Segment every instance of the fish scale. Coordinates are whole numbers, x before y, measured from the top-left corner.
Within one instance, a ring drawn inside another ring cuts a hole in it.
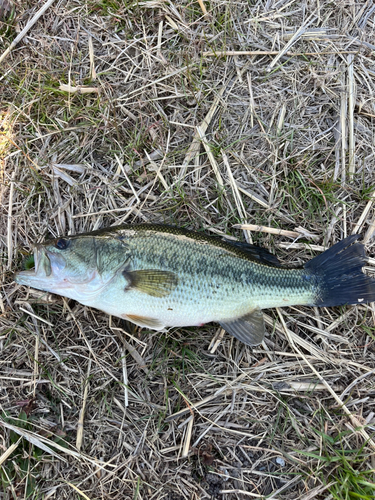
[[[304,304],[309,298],[312,302],[315,295],[315,291],[311,283],[302,279],[305,274],[303,270],[276,268],[255,262],[245,254],[227,244],[219,247],[208,245],[205,239],[196,239],[176,240],[169,234],[158,235],[152,244],[147,244],[148,236],[141,233],[130,245],[131,251],[135,255],[137,263],[142,267],[160,266],[162,269],[175,271],[179,273],[181,283],[176,290],[188,298],[192,295],[186,292],[187,285],[200,300],[209,299],[217,304],[217,300],[246,303],[245,310],[258,306],[273,307],[280,304],[280,297],[288,293],[288,300],[298,300],[302,295]],[[168,262],[168,266],[161,264],[161,255]],[[222,311],[226,319],[231,316],[230,310],[226,312]],[[152,238],[152,229],[148,235]],[[258,301],[260,297],[264,304]],[[203,298],[203,292],[207,293]]]
[[[17,273],[16,279],[18,283],[65,296],[113,315],[132,321],[137,325],[157,330],[169,327],[195,326],[214,321],[247,345],[258,345],[263,339],[265,330],[262,309],[292,305],[338,305],[375,301],[375,281],[361,271],[366,260],[363,245],[357,242],[359,235],[350,236],[299,268],[282,267],[274,255],[258,247],[238,242],[233,243],[217,238],[175,227],[144,224],[119,226],[82,234],[53,239],[35,247],[35,269]]]

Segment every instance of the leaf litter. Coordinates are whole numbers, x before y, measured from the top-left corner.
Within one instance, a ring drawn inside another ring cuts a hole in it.
[[[1,254],[2,273],[0,331],[0,449],[2,498],[51,498],[188,499],[221,498],[328,499],[352,490],[366,498],[374,481],[374,441],[375,419],[373,373],[375,366],[373,304],[355,307],[314,309],[301,307],[267,311],[267,335],[263,345],[251,350],[213,325],[158,333],[138,329],[71,301],[14,285],[12,277],[35,243],[49,236],[77,233],[123,223],[158,222],[183,226],[235,240],[254,242],[276,253],[284,264],[300,264],[351,233],[362,233],[370,259],[366,271],[374,275],[374,159],[373,120],[375,115],[373,6],[368,2],[203,2],[128,2],[92,0],[67,2],[17,2],[15,30],[1,32],[2,56],[19,33],[25,33],[1,62],[0,150]],[[20,412],[20,402],[34,401],[28,414]]]

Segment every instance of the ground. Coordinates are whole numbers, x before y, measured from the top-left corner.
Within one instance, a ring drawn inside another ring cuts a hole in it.
[[[265,343],[253,350],[223,332],[214,324],[159,333],[136,328],[75,302],[21,287],[12,278],[35,243],[51,236],[74,234],[121,223],[162,222],[264,246],[286,265],[303,263],[352,232],[361,234],[370,259],[365,271],[374,274],[374,226],[375,12],[372,2],[298,0],[181,1],[55,0],[0,63],[0,250],[1,254],[0,379],[0,499],[180,500],[191,499],[374,499],[375,366],[374,305],[327,308],[295,307],[268,311]],[[46,1],[18,1],[13,21],[3,0],[0,57]]]

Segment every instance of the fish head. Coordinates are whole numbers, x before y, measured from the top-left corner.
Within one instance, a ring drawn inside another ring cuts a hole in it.
[[[87,293],[93,292],[102,286],[102,278],[98,272],[97,265],[97,252],[94,237],[73,237],[54,238],[40,244],[35,245],[34,252],[34,268],[29,270],[22,271],[16,274],[15,281],[20,284],[73,298],[76,298],[77,293],[84,291]]]

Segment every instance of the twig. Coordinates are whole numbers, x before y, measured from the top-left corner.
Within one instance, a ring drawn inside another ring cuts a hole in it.
[[[128,390],[128,380],[127,371],[126,358],[126,354],[123,348],[120,348],[121,358],[123,371],[124,387],[124,402],[125,408],[129,406],[128,395],[129,391]]]
[[[270,209],[271,207],[268,203],[264,201],[261,197],[247,190],[242,187],[237,183],[236,182],[239,191],[240,191],[244,194],[263,207],[267,209]]]
[[[343,185],[345,183],[346,175],[346,167],[345,163],[346,157],[346,149],[347,145],[346,138],[346,130],[347,108],[347,93],[345,83],[345,77],[343,74],[342,79],[341,99],[340,114],[341,139],[341,180]]]
[[[349,161],[348,170],[350,175],[353,175],[355,171],[355,156],[354,152],[355,148],[354,137],[354,115],[353,117],[355,102],[355,92],[354,69],[354,57],[352,54],[348,56],[348,113],[349,121],[348,125],[349,131]]]
[[[0,57],[0,63],[4,60],[11,51],[22,39],[32,27],[44,13],[52,4],[55,0],[48,0],[44,6],[39,9],[39,10],[20,33],[14,40],[11,44]]]
[[[49,440],[40,435],[28,430],[9,423],[4,420],[0,417],[0,427],[4,427],[12,431],[47,453],[62,461],[67,462],[64,456],[59,455],[51,448],[46,444]],[[50,442],[51,445],[58,449],[62,449],[76,458],[80,458],[79,453],[73,451],[67,448],[66,450],[61,446],[56,443]]]
[[[279,51],[269,51],[258,50],[254,51],[229,51],[219,52],[209,51],[203,52],[202,57],[210,57],[214,56],[219,57],[233,56],[246,55],[253,56],[262,55],[266,55],[273,56],[279,54]],[[358,51],[344,51],[340,52],[336,51],[310,52],[296,52],[298,53],[288,51],[282,55],[290,57],[301,56],[318,56],[334,54],[358,54]]]
[[[309,249],[315,251],[322,251],[322,252],[328,249],[330,247],[327,247],[320,245],[311,244],[294,242],[290,243],[284,243],[282,242],[277,244],[278,247],[282,248],[291,249],[289,248],[298,249],[304,249],[308,250]]]
[[[215,158],[212,152],[209,144],[205,136],[205,135],[200,126],[197,126],[196,129],[204,147],[213,169],[217,179],[218,184],[220,189],[224,189],[224,184]]]
[[[187,457],[189,452],[192,434],[193,427],[194,423],[194,415],[192,415],[190,420],[189,421],[186,429],[185,438],[184,444],[181,456],[181,458],[185,458]]]
[[[72,86],[69,84],[60,84],[59,89],[59,90],[70,93],[77,93],[81,94],[94,93],[98,93],[99,89],[96,87],[88,87],[80,85],[76,86]]]
[[[82,491],[76,486],[70,482],[68,481],[67,480],[66,484],[73,488],[78,494],[86,500],[90,500],[90,498]]]
[[[13,200],[14,190],[15,172],[13,171],[11,178],[10,185],[10,189],[8,209],[8,213],[7,234],[8,258],[8,268],[10,269],[12,265],[13,257],[12,233],[12,220]]]
[[[227,167],[228,178],[230,183],[235,201],[237,208],[238,213],[241,219],[242,220],[246,220],[246,211],[244,206],[242,200],[238,187],[234,179],[233,175],[228,158],[224,150],[221,150],[224,165]],[[245,234],[245,237],[248,243],[252,243],[251,234],[247,232],[246,227],[243,227],[242,228]],[[245,224],[242,226],[247,226]]]
[[[96,80],[97,76],[95,68],[94,50],[92,37],[93,36],[89,35],[88,44],[89,48],[90,66],[90,73],[89,75],[91,80]]]
[[[129,353],[138,364],[141,369],[147,374],[148,374],[149,370],[148,370],[145,362],[142,357],[135,348],[128,343],[125,339],[126,338],[122,338],[122,341],[125,347]]]
[[[203,1],[204,0],[198,0],[199,5],[204,15],[207,15],[208,13]]]
[[[220,344],[225,334],[225,330],[223,328],[219,328],[216,333],[212,339],[208,348],[208,350],[211,354],[215,353],[216,350]]]
[[[17,442],[11,445],[0,457],[0,467],[17,448],[22,438],[23,437],[20,437]]]
[[[319,236],[308,232],[304,230],[302,231],[292,231],[263,226],[260,226],[252,224],[236,224],[232,227],[244,230],[260,232],[277,235],[284,236],[294,239],[296,238],[303,237],[315,239],[319,239]]]
[[[357,234],[361,228],[373,204],[375,200],[375,189],[371,194],[370,198],[366,205],[366,206],[361,215],[361,216],[358,221],[352,232],[352,234]]]
[[[87,372],[84,383],[84,390],[82,406],[79,416],[77,427],[76,446],[76,448],[80,451],[82,445],[83,435],[83,424],[85,412],[85,408],[87,400],[88,395],[89,383],[89,379],[91,367],[91,357],[89,360]]]
[[[260,500],[265,497],[263,495],[259,495],[251,492],[239,489],[222,489],[224,490],[220,490],[220,494],[235,494],[237,497],[238,499],[238,494],[242,495],[243,496],[247,496],[252,498],[256,498]]]
[[[38,319],[40,321],[52,327],[54,327],[54,325],[50,322],[39,316],[29,310],[23,309],[25,308],[20,307],[19,309],[27,314],[28,314],[34,318]]]
[[[254,126],[254,119],[255,109],[253,93],[252,85],[251,74],[252,73],[248,72],[247,75],[248,86],[250,99],[249,105],[250,111],[250,123],[252,129]]]

